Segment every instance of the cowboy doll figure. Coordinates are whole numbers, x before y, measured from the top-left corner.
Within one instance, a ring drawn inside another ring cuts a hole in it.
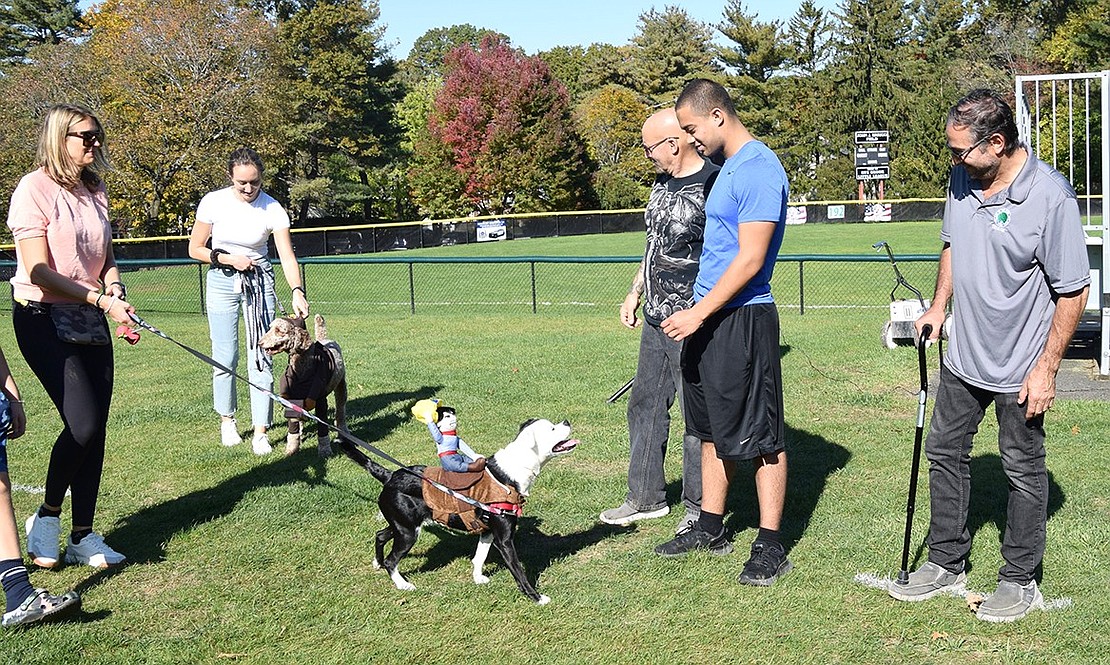
[[[487,460],[473,451],[457,434],[457,416],[454,408],[438,404],[439,400],[431,399],[418,401],[412,409],[414,416],[427,425],[430,434],[437,447],[437,451],[441,465],[447,471],[462,473],[483,471]]]

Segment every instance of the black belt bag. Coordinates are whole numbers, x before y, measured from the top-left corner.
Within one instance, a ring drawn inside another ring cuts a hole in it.
[[[110,336],[104,313],[101,309],[92,305],[83,303],[72,303],[58,304],[50,304],[49,311],[57,332],[58,338],[64,342],[75,344],[104,346],[110,343]]]

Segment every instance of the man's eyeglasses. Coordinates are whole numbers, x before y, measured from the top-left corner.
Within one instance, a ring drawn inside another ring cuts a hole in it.
[[[104,134],[102,130],[87,130],[79,132],[67,132],[66,136],[80,138],[82,141],[85,148],[92,147],[97,144],[103,145],[104,141]]]
[[[966,149],[960,149],[949,147],[953,160],[957,163],[963,163],[967,156],[976,148],[991,138],[996,132],[991,132],[977,141]]]
[[[644,150],[645,155],[650,158],[653,151],[659,146],[665,142],[672,140],[678,140],[680,137],[675,136],[671,137],[667,137],[655,143],[650,146],[642,146]]]

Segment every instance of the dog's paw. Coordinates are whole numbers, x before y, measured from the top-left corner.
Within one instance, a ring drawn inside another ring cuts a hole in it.
[[[473,579],[474,583],[479,585],[488,583],[491,579],[489,577],[482,574],[474,574]]]
[[[382,567],[382,563],[376,558],[375,557],[372,561],[372,566],[374,570],[380,570]]]
[[[545,605],[549,603],[551,599],[548,596],[541,594],[539,598],[536,602],[540,605]]]
[[[396,569],[390,576],[395,585],[396,588],[403,591],[412,591],[416,589],[416,587],[402,576]]]

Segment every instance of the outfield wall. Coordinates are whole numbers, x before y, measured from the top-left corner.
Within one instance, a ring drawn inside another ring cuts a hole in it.
[[[449,246],[504,239],[567,236],[643,231],[643,208],[612,211],[579,211],[490,216],[355,225],[343,224],[341,219],[314,219],[311,228],[292,229],[293,243],[298,257],[370,254],[410,249]],[[851,201],[794,202],[788,205],[788,223],[854,223],[888,221],[940,220],[943,210],[943,199],[904,199],[880,203]],[[114,250],[117,259],[173,259],[187,257],[188,236],[165,236],[153,238],[114,240]],[[6,258],[14,258],[9,245],[0,247]]]

